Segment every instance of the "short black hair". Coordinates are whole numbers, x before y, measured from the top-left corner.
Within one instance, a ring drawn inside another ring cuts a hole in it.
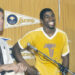
[[[0,8],[0,13],[1,11],[4,15],[4,9]]]
[[[41,18],[43,21],[43,17],[46,12],[51,12],[49,11],[53,12],[54,11],[50,8],[44,8],[40,13],[40,20]]]

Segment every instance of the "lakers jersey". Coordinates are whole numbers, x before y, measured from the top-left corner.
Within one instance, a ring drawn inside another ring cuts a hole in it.
[[[27,43],[29,43],[33,46],[35,47],[40,51],[49,57],[53,59],[62,64],[62,58],[60,57],[65,56],[69,53],[68,39],[66,33],[61,30],[56,28],[56,30],[54,34],[50,37],[45,33],[42,27],[41,28],[34,30],[28,33],[22,38],[18,41],[18,43],[21,48],[22,49],[26,47],[27,47]],[[60,75],[60,72],[57,65],[51,61],[49,60],[41,54],[39,53],[38,53],[34,56],[36,56],[36,62],[35,66],[38,70],[40,73],[40,75]]]

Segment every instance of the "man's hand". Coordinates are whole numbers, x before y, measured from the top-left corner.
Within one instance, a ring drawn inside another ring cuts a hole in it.
[[[18,64],[19,68],[19,72],[26,72],[26,75],[39,75],[39,74],[38,70],[34,67],[27,65],[24,63],[20,63]]]
[[[18,72],[26,72],[27,68],[26,66],[21,63],[18,63],[18,68],[19,66]]]
[[[19,64],[8,64],[0,66],[2,72],[3,71],[13,71],[17,73],[18,72],[25,72],[27,68],[21,63],[17,63]]]
[[[65,55],[67,56],[62,57],[63,60],[62,65],[68,69],[69,69],[69,54]],[[67,70],[66,72],[66,75],[68,74]],[[62,73],[62,75],[63,75],[63,74]]]
[[[17,64],[8,64],[0,66],[1,67],[1,71],[13,71],[18,72],[18,70],[19,68]]]
[[[17,63],[19,64],[8,64],[0,66],[0,70],[1,69],[0,71],[13,71],[16,73],[19,72],[25,72],[27,68],[21,63]]]

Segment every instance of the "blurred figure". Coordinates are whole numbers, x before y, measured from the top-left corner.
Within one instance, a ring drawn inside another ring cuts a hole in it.
[[[17,64],[15,64],[14,65],[13,60],[10,55],[9,50],[8,44],[2,39],[0,37],[0,75],[3,75],[8,71],[20,72],[19,68],[20,68],[22,64],[21,63]],[[4,18],[4,11],[1,7],[0,10],[0,36],[2,36],[3,32]]]

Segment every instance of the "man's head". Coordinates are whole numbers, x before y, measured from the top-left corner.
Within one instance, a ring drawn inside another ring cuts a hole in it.
[[[1,7],[0,9],[0,34],[4,33],[3,32],[3,28],[4,20],[4,11]]]
[[[48,8],[43,9],[40,13],[40,19],[42,24],[46,27],[50,29],[54,29],[55,28],[56,18],[55,20],[55,15],[52,9]]]

